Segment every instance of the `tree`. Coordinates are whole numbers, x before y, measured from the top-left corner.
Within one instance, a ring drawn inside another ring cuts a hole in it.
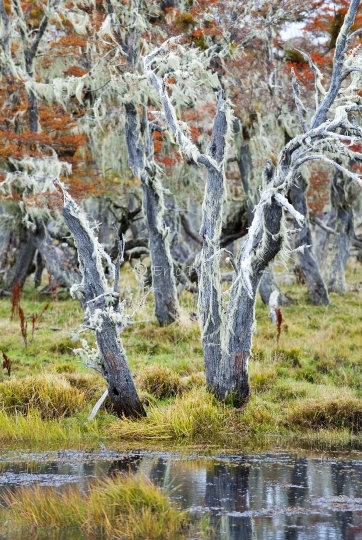
[[[164,81],[157,73],[158,64],[167,46],[158,48],[146,57],[145,62],[148,75],[159,95],[167,122],[183,152],[195,161],[204,164],[208,171],[203,207],[203,224],[201,230],[203,245],[199,261],[199,307],[207,386],[218,398],[225,401],[230,400],[238,407],[244,406],[250,395],[248,366],[251,350],[256,292],[262,275],[269,263],[282,249],[287,237],[284,212],[289,211],[299,224],[303,224],[304,216],[289,203],[286,197],[291,187],[298,179],[300,166],[311,161],[320,160],[332,165],[361,185],[360,177],[335,161],[338,155],[360,160],[362,156],[349,148],[348,143],[362,137],[362,130],[352,119],[353,114],[361,110],[359,93],[361,82],[361,53],[356,49],[347,54],[347,49],[356,34],[350,32],[359,4],[359,0],[352,0],[337,39],[330,85],[328,91],[322,86],[321,75],[310,59],[315,75],[316,110],[308,124],[304,118],[298,85],[294,84],[295,99],[302,132],[287,143],[279,154],[276,165],[269,160],[264,168],[263,188],[245,244],[236,257],[234,278],[229,293],[229,299],[223,311],[219,269],[221,215],[224,192],[224,181],[223,174],[227,120],[230,116],[222,91],[220,94],[211,143],[207,154],[200,154],[181,130]],[[326,147],[332,155],[327,158]]]

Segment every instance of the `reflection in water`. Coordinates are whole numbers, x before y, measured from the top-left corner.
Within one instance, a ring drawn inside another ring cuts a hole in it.
[[[0,500],[3,489],[9,488],[9,478],[21,480],[23,474],[31,473],[31,477],[40,473],[39,480],[49,475],[50,479],[57,475],[60,482],[64,482],[63,490],[77,476],[77,485],[83,492],[94,479],[127,472],[140,473],[151,478],[160,488],[167,489],[179,507],[190,510],[195,519],[206,515],[216,540],[362,540],[362,459],[319,459],[302,457],[284,453],[241,456],[221,456],[210,458],[195,456],[183,458],[174,454],[155,455],[148,453],[119,454],[115,460],[95,458],[83,463],[70,459],[60,462],[37,463],[30,472],[27,463],[3,463],[0,472]],[[10,488],[16,490],[18,484],[14,481]]]

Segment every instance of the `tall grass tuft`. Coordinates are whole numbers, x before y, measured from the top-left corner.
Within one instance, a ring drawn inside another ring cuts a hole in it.
[[[14,378],[0,384],[0,409],[15,414],[28,414],[29,410],[37,410],[43,419],[57,418],[71,416],[85,408],[86,404],[85,394],[74,387],[63,377],[50,374],[45,375],[31,376],[23,378]]]
[[[203,389],[195,389],[182,397],[177,396],[174,402],[166,406],[159,407],[151,406],[148,410],[147,418],[135,421],[127,419],[118,420],[110,425],[110,434],[124,439],[143,440],[160,440],[164,439],[173,440],[181,440],[186,439],[190,442],[204,442],[209,441],[216,437],[220,439],[228,436],[227,430],[232,431],[235,417],[234,411],[226,406],[215,402],[214,398]]]
[[[362,400],[354,397],[344,396],[314,399],[306,399],[300,402],[290,411],[285,420],[285,424],[289,427],[297,427],[303,429],[307,429],[318,430],[327,429],[331,430],[336,429],[346,429],[353,433],[358,433],[362,427]]]
[[[184,386],[179,375],[169,368],[155,364],[153,364],[143,369],[137,376],[136,380],[138,388],[145,391],[157,399],[162,399],[176,396],[177,395],[181,395],[184,389]]]
[[[36,529],[46,529],[57,527],[76,527],[85,531],[88,538],[97,538],[139,540],[171,540],[183,537],[182,532],[186,522],[186,515],[175,508],[164,493],[145,477],[129,475],[120,475],[114,478],[96,482],[87,493],[83,494],[74,486],[59,494],[52,489],[37,486],[32,488],[24,487],[14,493],[9,492],[5,497],[5,503],[9,508],[2,510],[3,518],[7,519],[13,529],[26,526]]]

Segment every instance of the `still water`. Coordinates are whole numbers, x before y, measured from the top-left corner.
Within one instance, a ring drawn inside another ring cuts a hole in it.
[[[362,454],[333,457],[319,456],[307,456],[286,452],[237,455],[221,454],[210,457],[197,454],[184,456],[176,453],[118,453],[104,450],[95,454],[75,451],[67,451],[38,454],[20,454],[0,452],[0,501],[5,490],[15,490],[20,485],[38,483],[42,485],[53,485],[55,489],[62,489],[71,484],[78,486],[80,490],[87,490],[92,481],[122,471],[141,472],[151,478],[157,485],[168,490],[171,497],[180,508],[189,510],[195,520],[206,517],[214,532],[214,540],[342,540],[362,539]],[[69,532],[56,537],[74,540],[78,537]],[[4,531],[0,538],[10,538]]]

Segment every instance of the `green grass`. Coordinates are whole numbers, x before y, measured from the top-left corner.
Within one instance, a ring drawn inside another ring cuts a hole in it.
[[[67,438],[76,441],[98,439],[117,440],[120,436],[125,440],[156,444],[158,440],[167,443],[237,445],[246,437],[268,436],[289,437],[293,435],[314,438],[322,434],[359,436],[360,408],[362,401],[362,312],[361,293],[357,287],[342,296],[331,295],[331,306],[313,306],[308,302],[305,289],[293,285],[286,291],[293,301],[289,307],[282,308],[283,318],[282,333],[277,347],[276,328],[270,323],[267,308],[258,299],[256,308],[257,328],[253,345],[253,357],[249,364],[252,398],[244,411],[239,412],[216,402],[204,389],[203,359],[198,325],[188,317],[188,312],[196,309],[193,296],[186,292],[181,299],[182,315],[180,322],[161,328],[154,322],[152,298],[136,313],[136,324],[128,327],[122,335],[132,371],[143,401],[148,408],[148,418],[137,422],[119,421],[109,414],[109,402],[94,423],[88,424],[86,419],[92,407],[104,391],[105,383],[102,378],[86,369],[72,352],[72,331],[80,324],[83,315],[77,303],[67,297],[52,303],[42,318],[33,340],[26,348],[23,344],[18,319],[10,320],[11,300],[0,297],[0,347],[13,362],[10,380],[5,369],[0,371],[0,440],[49,441],[62,443]],[[42,312],[46,300],[29,286],[22,293],[21,303],[26,315]],[[362,267],[355,265],[349,268],[348,281],[359,283],[362,279]],[[134,296],[138,294],[131,281],[129,287]],[[126,269],[122,274],[125,281],[129,278]]]

